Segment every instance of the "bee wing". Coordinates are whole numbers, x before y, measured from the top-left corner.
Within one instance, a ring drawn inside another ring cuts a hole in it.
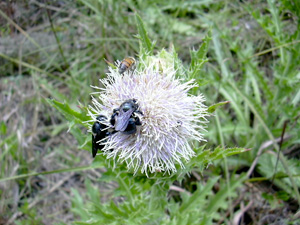
[[[131,110],[126,111],[128,112],[123,112],[119,114],[121,115],[116,116],[115,129],[117,131],[123,131],[127,128],[129,121],[130,118],[134,110],[133,109]]]

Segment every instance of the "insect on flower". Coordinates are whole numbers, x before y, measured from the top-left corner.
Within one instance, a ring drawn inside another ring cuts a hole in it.
[[[103,122],[108,119],[107,118],[107,117],[103,115],[99,115],[96,119],[98,120],[93,124],[92,129],[92,156],[95,157],[99,149],[101,151],[105,144],[103,140],[112,133],[108,131],[108,126],[102,123]]]
[[[155,56],[148,56],[139,61],[141,66],[130,73],[126,72],[128,68],[130,69],[135,60],[129,57],[123,60],[121,63],[117,62],[118,68],[110,67],[106,78],[100,80],[103,87],[95,87],[99,92],[93,94],[93,106],[90,106],[89,114],[92,119],[100,115],[106,115],[108,119],[104,123],[108,128],[109,134],[101,133],[96,137],[104,141],[98,142],[101,146],[99,148],[108,159],[112,159],[119,163],[126,162],[128,168],[135,173],[139,171],[146,174],[160,172],[169,174],[174,173],[178,170],[178,167],[184,168],[184,164],[196,155],[192,144],[205,141],[204,136],[205,128],[207,121],[207,108],[204,104],[205,99],[202,94],[193,95],[188,92],[198,85],[194,80],[185,81],[178,79],[176,75],[180,70],[174,68],[175,63],[174,54],[163,50]],[[90,131],[94,132],[92,128],[90,125]]]
[[[143,115],[143,113],[142,112],[138,110],[138,104],[137,104],[135,99],[129,99],[121,104],[120,108],[114,109],[110,122],[114,127],[115,131],[120,131],[124,133],[125,134],[132,134],[136,132],[136,126],[141,124],[139,117],[134,114],[137,113]]]
[[[134,67],[134,66],[136,62],[136,60],[132,57],[126,57],[128,58],[124,58],[121,62],[119,66],[119,73],[122,74],[126,71]]]

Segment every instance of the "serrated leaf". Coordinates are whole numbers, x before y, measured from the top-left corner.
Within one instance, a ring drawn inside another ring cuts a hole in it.
[[[96,217],[100,219],[110,220],[108,221],[110,221],[114,219],[114,216],[113,215],[109,213],[104,210],[104,207],[101,207],[104,205],[94,204],[94,209],[90,211],[90,212],[94,214],[94,216],[97,215]]]
[[[70,121],[74,121],[74,120],[78,123],[80,123],[85,126],[88,127],[86,123],[84,122],[90,120],[90,119],[87,115],[87,111],[83,111],[79,112],[73,109],[66,103],[62,103],[53,99],[47,99],[47,102],[52,106],[59,110],[66,118],[66,119]]]
[[[96,204],[97,204],[100,198],[100,193],[98,187],[94,186],[93,186],[92,182],[88,179],[85,180],[85,185],[87,189],[87,196],[89,197],[90,201],[91,201]]]
[[[227,183],[226,183],[223,188],[221,188],[219,192],[211,198],[210,199],[209,204],[206,209],[208,215],[210,215],[212,213],[217,211],[221,206],[222,205],[226,202],[226,198],[230,196],[228,195],[234,195],[235,193],[235,189],[241,185],[242,185],[243,181],[247,178],[246,174],[244,174],[237,178],[233,176],[229,182],[230,182],[227,186]]]
[[[290,194],[291,195],[295,198],[297,198],[298,194],[296,190],[292,187],[294,186],[298,188],[300,187],[300,179],[293,179],[293,175],[297,175],[294,177],[297,177],[300,172],[299,166],[300,164],[299,160],[295,159],[285,159],[288,166],[289,172],[292,176],[288,176],[288,174],[281,159],[280,159],[277,164],[277,157],[276,155],[268,154],[264,154],[262,155],[261,155],[258,161],[258,171],[266,177],[266,178],[273,179],[274,173],[275,170],[276,172],[274,181],[274,184],[278,186],[283,190]]]
[[[185,212],[188,208],[192,208],[194,207],[193,205],[197,203],[197,202],[201,200],[201,198],[205,198],[211,190],[214,184],[218,181],[219,177],[215,177],[211,179],[210,179],[202,190],[200,187],[201,186],[198,186],[197,191],[193,193],[193,195],[186,201],[184,201],[179,209],[179,212],[182,214],[186,213]]]
[[[89,215],[86,209],[81,206],[84,205],[83,197],[79,194],[78,190],[71,188],[71,191],[73,195],[72,202],[73,207],[72,207],[71,211],[75,214],[80,216],[82,219],[87,220],[89,217]]]
[[[218,108],[226,104],[230,103],[230,101],[226,101],[224,102],[220,102],[213,105],[209,107],[208,107],[207,111],[210,113],[212,113]]]
[[[190,71],[190,79],[195,79],[202,68],[207,61],[208,63],[208,60],[206,56],[211,38],[211,31],[209,31],[209,32],[203,40],[203,42],[199,48],[199,49],[195,51],[195,50],[190,51],[191,58]]]
[[[209,44],[211,40],[211,32],[210,30],[203,40],[202,44],[201,45],[197,51],[192,51],[190,52],[191,56],[191,63],[190,67],[193,68],[198,64],[199,60],[203,60],[207,58],[206,55],[208,50]]]
[[[126,217],[128,216],[126,213],[122,211],[122,208],[117,206],[114,201],[110,201],[109,207],[110,207],[109,209],[119,216]]]
[[[199,153],[196,157],[192,158],[189,164],[190,169],[191,168],[195,166],[205,166],[210,163],[211,163],[216,160],[217,160],[230,156],[248,151],[250,149],[240,148],[226,148],[218,147],[213,150],[214,151],[209,150],[201,151],[196,150],[196,152],[200,152]]]
[[[136,13],[135,15],[136,21],[136,23],[138,31],[139,36],[138,36],[141,42],[141,46],[144,51],[140,53],[142,54],[140,55],[148,54],[152,54],[154,46],[154,44],[152,44],[150,39],[149,38],[146,30],[144,26],[144,24],[140,16]]]

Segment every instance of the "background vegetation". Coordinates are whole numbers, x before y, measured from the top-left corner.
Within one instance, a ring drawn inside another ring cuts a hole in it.
[[[299,159],[300,139],[299,105],[300,97],[300,2],[296,0],[240,1],[154,1],[131,0],[119,1],[96,1],[92,0],[70,1],[32,1],[6,1],[0,3],[0,136],[0,224],[69,224],[75,221],[86,221],[78,224],[201,224],[299,224],[299,211],[300,163]],[[83,126],[78,126],[66,113],[82,109],[90,103],[91,85],[99,85],[98,79],[104,77],[107,69],[104,59],[112,63],[129,55],[135,56],[140,52],[135,12],[139,14],[151,40],[156,40],[154,52],[173,45],[187,70],[195,57],[208,62],[193,76],[200,85],[199,89],[206,97],[208,105],[223,101],[231,101],[210,119],[206,134],[207,144],[205,149],[215,149],[215,155],[225,148],[243,147],[250,151],[216,161],[206,169],[200,164],[192,170],[189,176],[175,177],[160,185],[152,185],[156,180],[133,176],[104,168],[110,163],[100,159],[93,161],[90,151],[90,135]],[[196,54],[201,44],[208,56]],[[50,99],[54,99],[67,105],[54,104]],[[53,105],[65,112],[63,116]]]

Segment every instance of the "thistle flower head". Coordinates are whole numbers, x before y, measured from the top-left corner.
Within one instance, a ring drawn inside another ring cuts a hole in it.
[[[93,94],[92,99],[93,106],[90,106],[89,114],[94,122],[98,115],[105,115],[108,119],[105,124],[113,128],[109,121],[113,113],[113,110],[119,108],[122,103],[127,100],[135,99],[139,110],[143,114],[135,113],[135,116],[140,119],[141,125],[135,127],[137,128],[136,133],[130,134],[120,131],[107,136],[105,144],[102,150],[106,156],[122,162],[126,162],[128,168],[133,168],[135,172],[140,171],[147,174],[158,171],[162,171],[170,173],[176,172],[176,165],[184,166],[184,161],[188,161],[195,154],[191,146],[191,141],[195,140],[199,142],[204,140],[202,133],[204,130],[203,125],[206,121],[207,109],[203,103],[205,98],[201,95],[195,96],[188,93],[191,88],[197,86],[193,80],[186,82],[175,77],[174,61],[171,54],[163,50],[156,56],[150,56],[139,62],[138,68],[133,71],[127,71],[120,76],[117,69],[110,68],[106,78],[100,80],[104,88],[94,87],[100,91]]]

